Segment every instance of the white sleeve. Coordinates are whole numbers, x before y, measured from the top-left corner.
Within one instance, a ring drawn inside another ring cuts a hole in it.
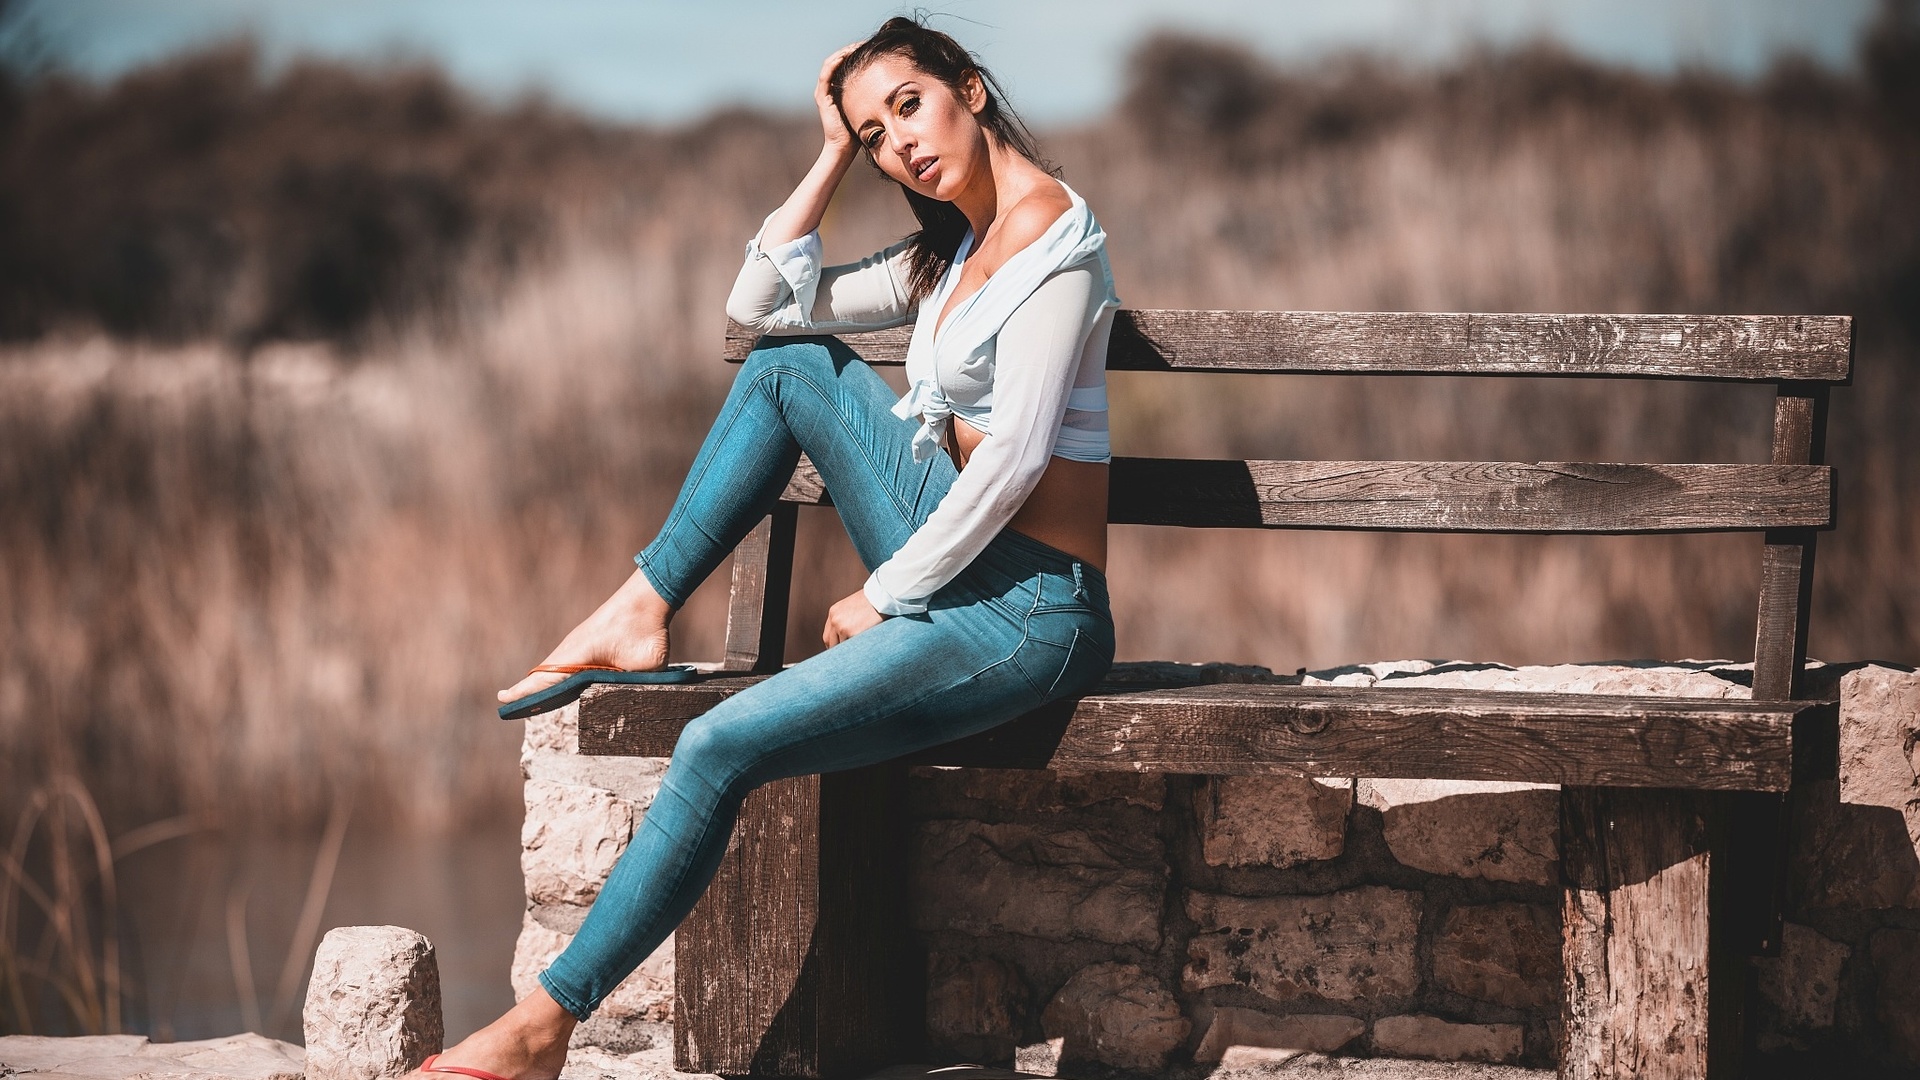
[[[1104,279],[1095,266],[1083,264],[1051,274],[1008,318],[997,335],[990,432],[982,439],[938,506],[892,557],[872,571],[862,591],[883,616],[925,612],[930,597],[969,564],[1017,513],[1048,467],[1091,321],[1105,300]]]
[[[841,331],[875,329],[898,325],[911,319],[916,305],[908,293],[907,239],[854,263],[822,267],[822,244],[817,230],[791,241],[763,248],[761,242],[765,229],[764,221],[760,232],[748,243],[744,262],[726,304],[729,318],[764,335],[827,334]]]

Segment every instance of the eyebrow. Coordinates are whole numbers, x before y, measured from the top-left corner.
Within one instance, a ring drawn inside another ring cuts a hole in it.
[[[892,89],[883,99],[883,104],[889,108],[891,108],[895,100],[906,86],[915,80],[906,80]],[[870,126],[878,124],[877,120],[869,119],[861,125],[859,130],[864,131]]]

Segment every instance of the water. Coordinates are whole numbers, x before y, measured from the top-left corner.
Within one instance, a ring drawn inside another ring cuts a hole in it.
[[[163,1041],[206,1038],[252,1029],[291,1042],[301,1042],[300,1010],[314,946],[327,928],[388,923],[416,929],[435,943],[450,1043],[494,1018],[514,1003],[507,975],[523,909],[517,822],[504,821],[449,836],[393,832],[374,825],[349,827],[313,943],[292,942],[321,842],[320,834],[176,841],[134,854],[121,866],[121,890],[130,983],[126,1027]],[[290,951],[298,967],[294,981],[282,983]],[[250,973],[255,990],[251,1005],[240,990]]]

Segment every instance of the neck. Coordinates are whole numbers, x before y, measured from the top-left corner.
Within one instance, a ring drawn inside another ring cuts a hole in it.
[[[977,246],[999,215],[1026,194],[1032,183],[1025,173],[1038,170],[1026,158],[988,133],[986,139],[988,148],[987,167],[979,169],[952,202],[968,218]]]

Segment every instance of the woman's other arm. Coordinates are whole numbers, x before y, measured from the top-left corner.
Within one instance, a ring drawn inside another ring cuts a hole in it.
[[[824,267],[818,228],[833,195],[859,150],[827,91],[831,71],[854,46],[847,46],[825,60],[814,93],[823,131],[823,148],[812,167],[784,204],[769,215],[746,250],[746,257],[726,304],[729,318],[762,334],[830,333],[850,329],[872,329],[906,322],[913,310],[906,288],[905,241],[856,263]]]

